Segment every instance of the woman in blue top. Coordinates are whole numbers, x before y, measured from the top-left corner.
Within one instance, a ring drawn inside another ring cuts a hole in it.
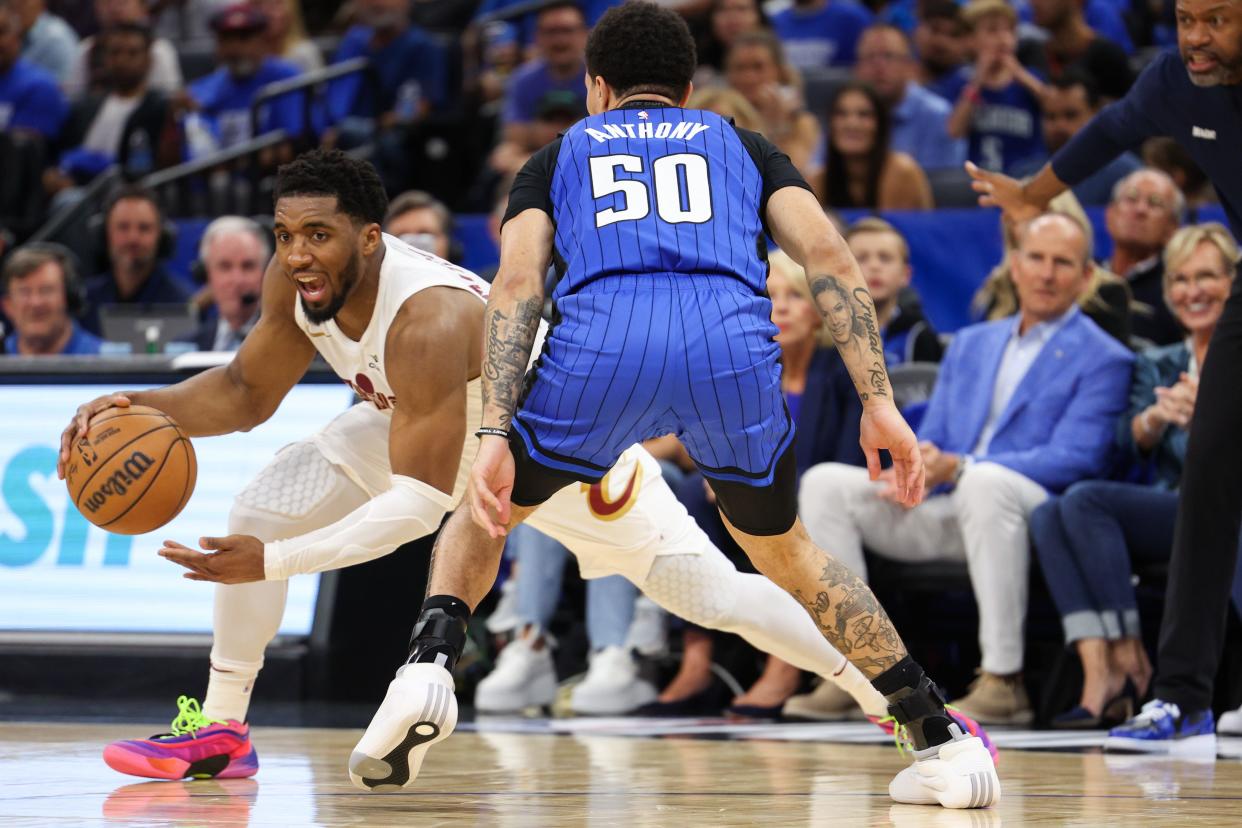
[[[1212,223],[1182,228],[1165,248],[1165,300],[1189,335],[1184,343],[1144,351],[1136,361],[1129,409],[1118,425],[1118,445],[1132,462],[1148,466],[1154,474],[1153,485],[1092,480],[1074,485],[1060,498],[1051,499],[1032,513],[1031,530],[1045,578],[1062,617],[1067,641],[1074,645],[1082,661],[1085,679],[1079,706],[1053,719],[1054,728],[1092,728],[1127,719],[1136,696],[1146,693],[1153,669],[1143,646],[1131,571],[1131,561],[1164,561],[1170,557],[1177,510],[1177,492],[1198,385],[1198,371],[1233,284],[1239,249],[1223,225]]]

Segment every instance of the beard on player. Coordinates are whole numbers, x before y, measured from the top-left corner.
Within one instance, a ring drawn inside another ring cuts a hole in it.
[[[355,249],[336,280],[327,277],[327,297],[322,301],[312,305],[300,290],[299,297],[306,318],[313,324],[322,324],[335,318],[344,305],[359,280],[361,269],[361,254]]]

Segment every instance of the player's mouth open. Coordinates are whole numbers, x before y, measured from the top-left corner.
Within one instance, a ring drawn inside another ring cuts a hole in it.
[[[322,276],[310,274],[300,274],[295,277],[298,291],[307,302],[317,302],[325,297],[328,286],[327,280]]]

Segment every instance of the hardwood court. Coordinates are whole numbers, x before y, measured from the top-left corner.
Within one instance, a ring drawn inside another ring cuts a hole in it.
[[[1238,825],[1242,819],[1242,763],[1232,760],[1204,763],[1106,757],[1100,754],[1004,750],[1000,767],[1005,793],[1000,806],[986,811],[953,811],[891,804],[885,786],[902,764],[892,747],[801,741],[635,738],[574,734],[459,732],[430,752],[417,788],[407,793],[363,794],[349,786],[344,763],[359,733],[352,730],[257,728],[254,736],[262,767],[256,779],[188,782],[141,782],[110,771],[99,758],[103,743],[148,729],[112,725],[0,724],[0,826],[232,825],[237,826],[631,826],[843,826],[1146,825],[1179,826]]]

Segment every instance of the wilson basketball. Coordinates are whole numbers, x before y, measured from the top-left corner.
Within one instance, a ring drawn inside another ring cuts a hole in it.
[[[182,509],[193,491],[197,470],[196,457],[190,441],[172,419],[154,408],[132,404],[129,408],[113,408],[97,416],[84,436],[71,449],[66,480],[71,499],[80,512],[93,524],[114,533],[134,535],[152,531],[171,521]]]

